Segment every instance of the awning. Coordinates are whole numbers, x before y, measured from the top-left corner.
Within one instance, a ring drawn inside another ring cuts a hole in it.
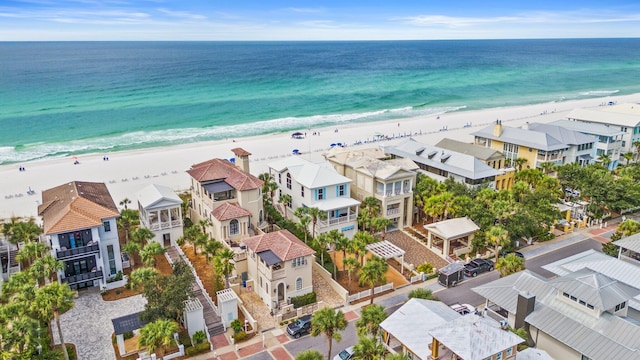
[[[587,154],[584,155],[583,155],[578,156],[582,159],[590,160],[594,158],[591,155]]]
[[[118,335],[135,330],[139,329],[146,325],[146,321],[144,321],[140,318],[141,312],[137,312],[137,313],[126,315],[118,318],[112,319],[112,322],[114,329],[115,334]]]
[[[282,262],[282,260],[274,253],[270,250],[266,250],[258,253],[258,256],[269,266]]]
[[[227,191],[235,189],[232,186],[227,183],[223,181],[219,181],[209,184],[203,185],[203,187],[208,193],[213,194]]]

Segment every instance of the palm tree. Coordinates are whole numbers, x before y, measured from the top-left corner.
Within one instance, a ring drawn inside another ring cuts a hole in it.
[[[29,268],[29,270],[36,279],[40,280],[43,285],[46,280],[53,281],[53,275],[60,271],[64,270],[66,264],[62,261],[57,260],[50,254],[45,255],[47,256],[37,258],[31,265]]]
[[[544,162],[540,164],[539,165],[540,169],[542,170],[544,174],[549,174],[553,169],[556,166],[555,163],[551,162]]]
[[[317,236],[313,241],[315,245],[316,245],[321,256],[321,264],[324,268],[324,253],[326,250],[327,245],[330,244],[331,239],[328,234],[329,233],[322,233]]]
[[[43,243],[39,242],[28,242],[19,250],[16,256],[16,260],[22,263],[28,264],[30,266],[34,260],[43,256],[47,250],[47,247]]]
[[[598,155],[598,161],[602,163],[602,165],[606,168],[608,168],[608,166],[611,162],[611,156],[605,153]]]
[[[636,140],[635,142],[634,140],[632,144],[635,148],[635,152],[636,150],[635,156],[636,154],[636,161],[637,159],[638,154],[640,154],[640,141]]]
[[[510,253],[505,256],[500,258],[496,261],[495,267],[500,271],[501,277],[504,277],[522,270],[524,270],[524,260],[520,257],[513,253]]]
[[[129,239],[129,232],[131,227],[139,224],[139,215],[137,211],[129,209],[125,210],[122,210],[117,220],[117,226],[125,232],[125,240],[128,241]]]
[[[140,347],[146,347],[148,353],[152,353],[156,350],[160,350],[160,360],[162,357],[167,347],[175,344],[174,334],[178,332],[179,328],[178,324],[174,321],[164,319],[160,319],[147,324],[140,329],[140,336],[138,343]]]
[[[360,336],[357,343],[354,347],[354,359],[363,360],[377,360],[382,359],[386,352],[386,348],[382,344],[378,342],[376,338],[372,336]]]
[[[43,231],[35,222],[34,218],[30,218],[27,222],[19,222],[12,224],[10,228],[11,234],[9,241],[13,244],[17,245],[19,250],[19,243],[27,243],[36,240]]]
[[[395,353],[391,354],[388,354],[385,358],[385,360],[409,360],[409,358],[407,354],[399,353]]]
[[[234,252],[230,249],[225,247],[222,251],[218,252],[218,253],[214,259],[214,264],[216,273],[223,275],[225,278],[226,289],[230,287],[229,280],[229,276],[233,271],[235,267],[234,256],[235,256]]]
[[[327,307],[315,312],[311,320],[311,335],[316,337],[324,333],[329,343],[327,356],[327,360],[331,360],[331,353],[333,340],[340,341],[342,337],[339,331],[343,331],[347,325],[347,321],[342,310],[336,310],[333,308]]]
[[[119,202],[119,205],[124,207],[124,210],[128,210],[128,204],[131,204],[131,200],[127,199],[129,198],[125,198]]]
[[[358,336],[361,337],[369,335],[373,336],[375,338],[378,334],[379,329],[379,325],[389,316],[385,311],[383,306],[374,304],[374,305],[365,306],[361,310],[360,318],[355,324]]]
[[[640,232],[640,222],[633,219],[626,219],[618,224],[614,233],[611,237],[612,241],[620,240],[621,238],[629,236]]]
[[[361,211],[359,215],[361,224],[362,231],[372,230],[371,220],[379,215],[380,211],[380,204],[378,200],[374,197],[369,196],[363,199],[361,206]]]
[[[365,265],[360,269],[358,273],[360,284],[368,283],[370,287],[371,291],[371,300],[370,304],[373,304],[374,298],[375,297],[374,290],[376,283],[386,281],[386,273],[388,269],[388,263],[383,259],[375,255],[368,259]]]
[[[201,229],[201,232],[205,234],[207,233],[206,228],[213,225],[208,219],[200,219],[197,223],[198,227],[199,225]]]
[[[211,239],[205,244],[204,249],[205,254],[206,258],[205,259],[207,264],[209,262],[210,258],[217,256],[216,255],[223,247],[222,243],[214,239]]]
[[[372,227],[376,232],[379,231],[381,232],[381,239],[383,240],[385,239],[387,227],[393,225],[393,221],[390,219],[380,216],[382,217],[377,217],[373,219],[372,220]]]
[[[141,245],[142,246],[144,245],[155,236],[153,232],[147,228],[143,227],[138,227],[130,232],[130,238],[135,242]]]
[[[498,259],[499,248],[507,245],[508,237],[508,232],[502,225],[496,225],[489,228],[486,233],[486,237],[490,244],[494,245],[494,251],[495,259]]]
[[[359,268],[360,264],[356,258],[350,257],[344,257],[343,260],[343,269],[347,271],[348,275],[349,285],[349,293],[351,293],[352,276],[353,272]]]
[[[284,209],[284,217],[286,220],[287,216],[287,208],[291,206],[292,199],[291,195],[287,194],[284,194],[279,197],[278,201],[283,205]]]
[[[312,349],[311,349],[300,352],[295,358],[295,360],[323,360],[324,358],[322,354],[316,350]]]
[[[163,246],[158,243],[154,241],[146,244],[140,253],[142,260],[147,266],[151,266],[156,267],[156,255],[164,254],[166,250]]]
[[[356,255],[356,257],[359,261],[361,266],[363,266],[366,253],[366,246],[375,242],[375,238],[370,234],[366,232],[362,231],[358,231],[354,236],[350,243],[350,252]]]
[[[298,218],[299,222],[300,223],[296,224],[300,230],[304,233],[304,242],[307,243],[308,241],[307,237],[308,233],[308,228],[311,221],[311,218],[306,211],[305,207],[300,207],[295,210],[294,215]]]
[[[621,156],[626,160],[625,165],[626,166],[628,166],[630,161],[634,158],[634,154],[632,152],[628,152],[626,153],[625,153]]]
[[[436,300],[436,299],[433,295],[432,290],[423,288],[417,288],[415,289],[410,291],[408,295],[408,299],[414,298],[426,300]]]
[[[210,241],[209,237],[210,236],[206,233],[199,232],[195,237],[193,240],[194,252],[197,256],[197,251],[198,247],[202,247],[202,248]]]
[[[142,248],[140,244],[134,241],[127,241],[122,247],[122,251],[123,251],[130,255],[139,254]],[[132,266],[135,267],[135,264],[132,256],[129,257]]]
[[[156,279],[159,273],[156,269],[149,267],[145,267],[134,270],[132,273],[131,271],[130,279],[134,288],[137,288],[139,286],[144,286],[149,283]]]
[[[262,190],[264,203],[273,204],[273,199],[275,194],[275,190],[278,190],[278,185],[273,177],[270,173],[263,173],[259,174],[258,178],[263,181]]]
[[[54,318],[58,330],[58,334],[63,352],[64,360],[69,360],[69,356],[66,348],[60,323],[60,315],[72,308],[74,303],[73,299],[75,292],[71,290],[67,284],[62,284],[57,282],[53,282],[38,289],[36,292],[34,301],[32,305],[34,312],[44,321],[50,322]]]
[[[334,246],[334,251],[342,251],[343,255],[343,261],[346,257],[346,254],[349,247],[351,241],[341,232],[336,230],[333,230],[329,232],[332,239]],[[335,252],[334,255],[334,266],[336,262],[335,257]],[[344,272],[344,265],[343,270]]]
[[[524,158],[516,158],[514,161],[516,167],[518,171],[522,170],[523,165],[529,162],[528,161],[528,160]]]
[[[306,208],[307,213],[311,219],[312,227],[312,238],[316,238],[316,229],[317,223],[319,220],[323,220],[327,218],[327,216],[326,212],[322,211],[316,207],[312,207],[310,208]]]

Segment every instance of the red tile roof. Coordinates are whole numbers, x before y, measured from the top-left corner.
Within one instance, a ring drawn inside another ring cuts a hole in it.
[[[229,202],[221,205],[214,209],[211,213],[214,217],[220,221],[223,221],[247,216],[251,216],[251,213],[247,210],[241,207],[240,207],[238,203],[229,203]]]
[[[193,165],[191,169],[186,172],[200,183],[204,183],[219,180],[223,180],[234,188],[239,191],[249,190],[261,188],[263,181],[256,177],[243,171],[238,167],[227,160],[217,159],[213,159]]]
[[[299,257],[315,254],[315,251],[287,230],[280,230],[280,231],[268,233],[243,239],[243,242],[248,248],[257,253],[268,250],[270,250],[284,261],[290,260]]]
[[[241,148],[233,148],[235,149],[231,149],[231,150],[235,155],[240,157],[243,156],[248,156],[252,155],[252,154],[245,150]]]
[[[105,184],[101,183],[85,182],[74,181],[42,192],[42,204],[38,206],[38,212],[43,218],[45,234],[53,234],[87,228],[102,225],[103,219],[119,216],[119,212]]]

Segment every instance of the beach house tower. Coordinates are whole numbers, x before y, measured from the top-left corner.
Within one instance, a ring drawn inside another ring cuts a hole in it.
[[[116,220],[119,215],[118,210],[105,184],[101,183],[73,181],[47,190],[42,191],[42,204],[38,206],[38,214],[43,218],[44,233],[51,245],[51,251],[54,257],[64,263],[64,269],[58,272],[58,279],[69,284],[72,289],[78,289],[105,285],[108,278],[114,277],[118,272],[122,271],[122,262]]]
[[[140,225],[152,231],[155,236],[151,239],[166,247],[175,246],[177,239],[183,236],[182,209],[181,211],[182,200],[171,188],[164,186],[155,184],[151,184],[140,190],[136,195],[140,219]]]
[[[357,219],[358,209],[361,202],[350,197],[352,179],[337,173],[328,162],[314,163],[299,156],[292,156],[268,164],[269,171],[278,185],[278,196],[286,194],[291,196],[291,202],[287,204],[282,204],[286,209],[286,216],[291,219],[295,219],[294,211],[298,208],[316,208],[325,214],[324,219],[318,219],[314,227],[313,220],[309,225],[309,234],[315,231],[315,235],[335,230],[342,232],[348,238],[352,238],[357,230]]]
[[[393,223],[386,229],[389,231],[411,226],[413,222],[413,188],[416,183],[418,165],[410,159],[404,158],[391,159],[388,155],[384,154],[380,148],[373,148],[353,150],[335,146],[324,155],[326,160],[331,164],[338,174],[348,177],[352,180],[350,188],[351,197],[359,201],[371,196],[378,200],[381,211],[380,216],[390,219]]]
[[[187,172],[190,176],[191,188],[191,203],[190,216],[194,224],[204,220],[206,230],[212,239],[220,241],[240,253],[244,254],[244,250],[240,251],[239,244],[243,237],[255,235],[256,230],[263,221],[264,215],[262,196],[262,187],[263,181],[248,172],[249,157],[250,153],[237,147],[234,151],[240,158],[239,162],[216,158],[193,165]]]

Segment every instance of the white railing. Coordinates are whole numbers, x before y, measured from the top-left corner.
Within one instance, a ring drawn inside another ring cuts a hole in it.
[[[353,295],[348,296],[347,301],[349,303],[350,303],[357,300],[371,296],[371,290],[369,289],[355,294]]]
[[[393,290],[394,288],[394,287],[393,283],[387,283],[387,284],[377,287],[374,288],[374,294],[376,294],[390,290]]]
[[[218,316],[220,316],[219,310],[213,301],[211,295],[208,293],[200,279],[194,267],[191,263],[188,258],[180,247],[176,246],[181,257],[184,262],[188,265],[192,272],[194,276],[196,282],[202,291],[205,296],[205,298],[210,305]]]
[[[355,213],[348,214],[350,215],[324,220],[319,220],[318,223],[318,227],[324,227],[333,225],[338,224],[351,222],[356,220],[357,218],[355,214]]]
[[[422,281],[423,277],[423,273],[420,273],[420,274],[413,276],[410,277],[410,283],[413,284],[415,282]]]
[[[398,208],[394,208],[396,209],[388,209],[387,211],[387,215],[393,215],[398,214],[400,213],[400,209]]]

